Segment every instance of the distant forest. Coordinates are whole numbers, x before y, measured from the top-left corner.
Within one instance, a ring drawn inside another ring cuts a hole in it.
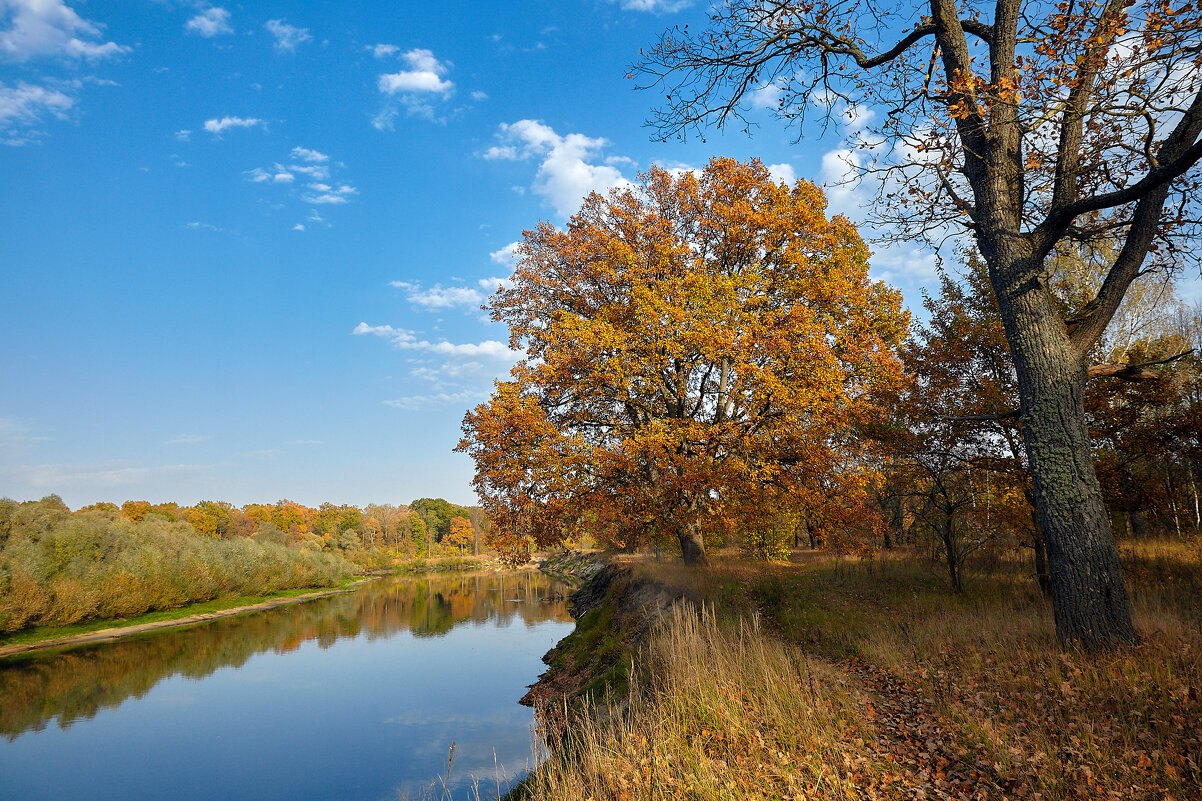
[[[221,501],[202,501],[191,506],[134,501],[92,504],[72,512],[56,494],[37,501],[0,500],[0,633],[42,625],[65,625],[96,618],[122,618],[230,596],[258,596],[295,588],[330,586],[363,569],[386,567],[403,558],[479,553],[490,521],[479,508],[456,505],[442,499],[421,498],[408,505],[337,506],[327,502],[315,509],[288,500],[237,507]]]

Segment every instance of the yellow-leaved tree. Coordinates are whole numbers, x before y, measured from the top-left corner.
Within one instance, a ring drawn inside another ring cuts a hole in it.
[[[870,472],[859,455],[858,425],[881,412],[874,398],[900,378],[895,349],[908,324],[897,292],[868,278],[868,250],[848,219],[825,216],[825,197],[812,182],[776,183],[762,164],[715,157],[703,171],[674,173],[652,167],[638,185],[590,195],[563,231],[545,222],[525,235],[511,286],[499,290],[484,307],[510,330],[510,346],[526,354],[488,401],[466,414],[459,449],[475,459],[475,489],[494,523],[490,541],[500,552],[520,557],[530,545],[549,546],[582,526],[615,545],[662,535],[678,540],[686,563],[705,563],[705,527],[723,525],[728,512],[745,519],[750,500],[772,492],[802,490],[843,505],[860,503]]]

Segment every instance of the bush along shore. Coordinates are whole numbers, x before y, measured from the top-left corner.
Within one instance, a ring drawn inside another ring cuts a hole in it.
[[[138,523],[105,511],[72,512],[50,500],[11,506],[10,514],[0,516],[0,637],[34,627],[60,627],[94,620],[127,618],[222,599],[271,596],[282,591],[336,586],[354,573],[354,566],[339,554],[247,538],[219,539],[198,534],[190,524],[149,516]]]
[[[1019,560],[1001,562],[975,578],[972,590],[954,595],[916,554],[895,552],[865,561],[803,551],[778,564],[727,558],[702,571],[646,559],[618,557],[601,566],[572,598],[578,628],[544,658],[550,667],[524,700],[537,706],[551,754],[510,796],[525,799],[660,799],[899,798],[1202,799],[1202,701],[1198,700],[1202,670],[1202,575],[1195,542],[1150,541],[1131,545],[1123,557],[1141,639],[1137,646],[1098,656],[1063,648],[1055,639],[1050,606]]]

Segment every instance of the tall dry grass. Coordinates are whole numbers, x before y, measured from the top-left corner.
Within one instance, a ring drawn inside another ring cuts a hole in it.
[[[1062,799],[1202,799],[1202,560],[1196,540],[1127,543],[1122,552],[1141,644],[1102,655],[1083,654],[1056,642],[1051,606],[1039,591],[1022,553],[992,559],[966,575],[966,592],[950,594],[939,570],[912,553],[896,553],[867,561],[800,552],[789,565],[725,559],[703,572],[647,561],[634,568],[703,603],[703,613],[680,606],[634,658],[630,694],[576,715],[550,761],[528,780],[520,796],[539,799],[917,798],[942,771],[970,776],[972,787],[957,795],[944,783],[948,796]],[[911,743],[916,728],[928,732]]]
[[[711,609],[678,604],[637,661],[628,695],[569,715],[565,729],[551,733],[555,755],[518,790],[517,797],[571,801],[614,799],[711,799],[846,798],[850,792],[846,744],[865,736],[839,677],[822,663],[810,663],[761,630],[755,617],[722,623]]]

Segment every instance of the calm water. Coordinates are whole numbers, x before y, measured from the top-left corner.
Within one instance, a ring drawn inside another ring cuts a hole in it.
[[[532,766],[532,712],[516,702],[544,668],[539,657],[572,629],[561,584],[535,572],[485,576],[380,580],[349,594],[216,621],[188,629],[160,632],[19,662],[0,660],[0,800],[150,799],[363,800],[440,797],[449,744],[457,743],[450,784],[457,799],[466,798],[475,780],[483,799],[497,795]]]

